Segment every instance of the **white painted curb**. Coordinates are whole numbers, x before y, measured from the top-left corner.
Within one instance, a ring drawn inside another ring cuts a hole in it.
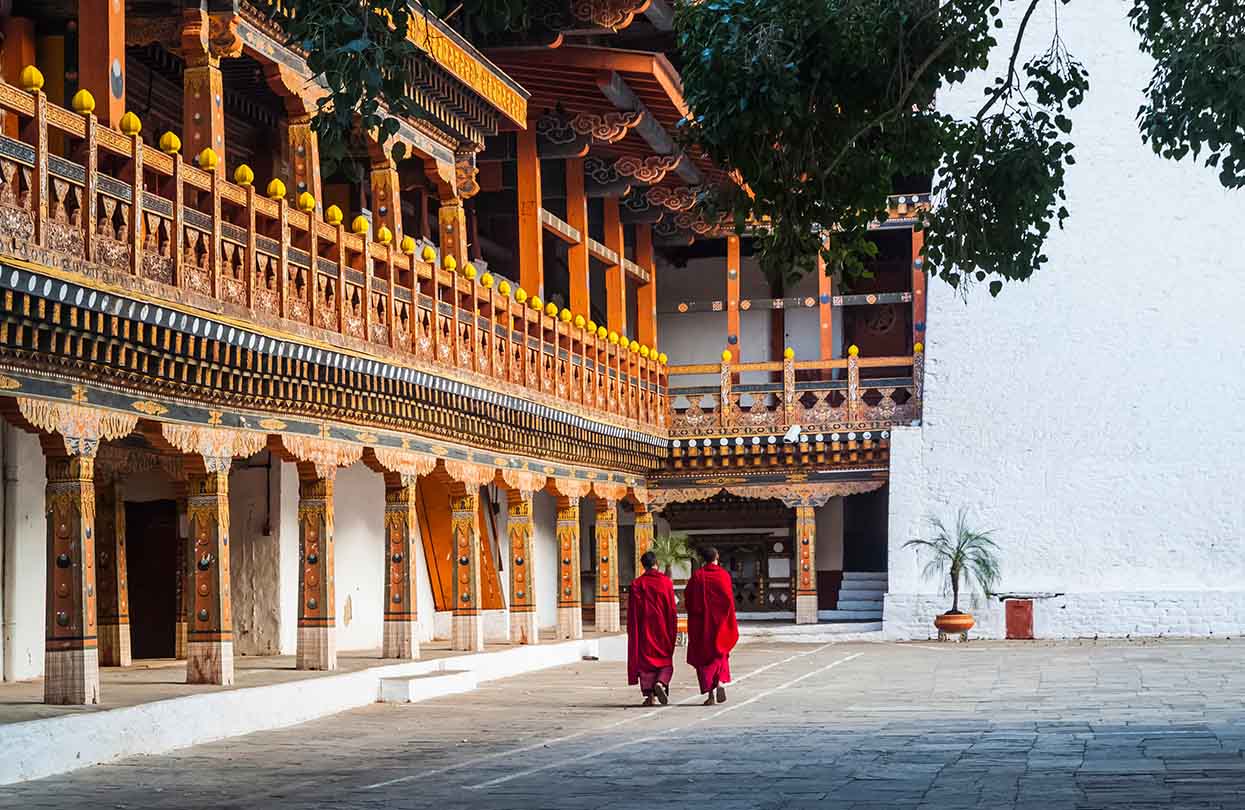
[[[264,730],[287,727],[379,701],[382,680],[447,671],[469,672],[476,682],[484,682],[581,661],[586,657],[616,660],[620,648],[625,658],[626,636],[524,646],[493,652],[382,666],[336,675],[328,675],[283,683],[180,697],[134,706],[0,726],[0,785],[50,776],[128,756],[159,754],[180,748]]]

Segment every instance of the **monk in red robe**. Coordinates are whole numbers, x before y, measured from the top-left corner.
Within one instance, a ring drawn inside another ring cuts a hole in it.
[[[644,573],[632,581],[628,604],[628,683],[633,686],[638,683],[645,698],[643,705],[652,706],[655,697],[663,705],[668,704],[668,688],[673,672],[672,658],[675,645],[677,620],[675,593],[671,579],[656,569],[656,555],[650,551],[641,556]]]
[[[685,591],[685,602],[688,618],[688,649],[687,660],[697,671],[701,693],[709,695],[704,705],[713,705],[727,700],[723,684],[730,682],[729,655],[739,638],[731,576],[719,563],[716,548],[706,547],[699,551],[704,564],[692,574]]]

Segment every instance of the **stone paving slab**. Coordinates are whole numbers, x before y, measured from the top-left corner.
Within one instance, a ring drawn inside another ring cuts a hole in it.
[[[619,663],[589,662],[487,684],[475,692],[409,706],[373,705],[309,723],[0,789],[0,808],[462,808],[590,808],[598,810],[710,807],[720,809],[885,808],[1048,810],[1237,810],[1245,806],[1245,679],[1239,642],[1045,643],[746,645],[732,657],[733,684],[725,706],[701,707],[689,668],[677,665],[672,707],[641,709]]]

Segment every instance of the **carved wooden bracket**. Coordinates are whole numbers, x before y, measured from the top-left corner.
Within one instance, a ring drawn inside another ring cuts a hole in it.
[[[95,456],[101,440],[121,438],[133,432],[137,425],[138,416],[99,409],[90,406],[24,397],[17,397],[18,406],[22,416],[33,426],[44,431],[62,434],[67,452],[71,455]]]
[[[569,499],[577,499],[587,496],[592,489],[592,483],[588,481],[583,481],[575,479],[557,478],[549,477],[549,483],[550,487],[555,490],[557,494]]]
[[[530,497],[532,493],[544,489],[548,480],[546,475],[528,470],[502,469],[500,474],[508,488],[524,493],[524,497]]]
[[[413,480],[419,476],[428,476],[435,470],[438,459],[435,455],[424,454],[398,448],[382,447],[370,448],[378,463],[386,469],[402,476],[403,480]]]
[[[450,478],[469,487],[480,487],[493,481],[495,477],[495,467],[482,465],[471,462],[442,458],[440,460],[446,472]]]
[[[626,496],[628,488],[626,484],[600,481],[597,481],[592,484],[593,491],[598,498],[614,502],[621,500]]]
[[[617,111],[602,114],[590,113],[580,113],[571,119],[571,127],[578,134],[591,137],[595,140],[605,143],[615,143],[623,139],[631,129],[635,128],[644,118],[643,112]]]
[[[668,173],[676,169],[681,162],[683,155],[679,153],[674,155],[657,155],[641,158],[630,156],[620,157],[614,164],[615,169],[620,175],[631,178],[642,184],[651,185],[658,183],[665,178]]]
[[[459,150],[455,155],[455,185],[460,199],[468,199],[474,196],[481,190],[477,179],[478,173],[475,150]]]
[[[161,432],[167,442],[182,452],[203,456],[207,472],[222,472],[227,471],[234,457],[247,457],[255,454],[267,445],[267,434],[261,432],[228,428],[168,423],[161,423]]]
[[[578,133],[572,125],[571,119],[560,107],[544,112],[535,122],[538,154],[542,157],[554,159],[581,158],[587,156],[592,136]]]
[[[648,507],[653,511],[660,511],[670,504],[710,499],[723,491],[738,497],[760,499],[778,499],[791,508],[806,506],[817,507],[825,504],[831,498],[865,493],[880,489],[886,482],[881,480],[796,484],[787,482],[772,484],[731,484],[717,486],[660,489],[650,490]]]
[[[571,0],[571,15],[577,20],[595,27],[604,28],[615,31],[625,28],[631,24],[637,14],[641,13],[649,7],[651,0]]]
[[[684,186],[669,187],[655,186],[647,191],[646,197],[651,203],[675,212],[682,212],[690,210],[696,203],[702,190],[700,187]]]
[[[350,466],[362,458],[364,446],[333,440],[297,435],[280,435],[280,440],[283,447],[298,460],[313,465],[316,473],[321,478],[333,477],[337,468]]]

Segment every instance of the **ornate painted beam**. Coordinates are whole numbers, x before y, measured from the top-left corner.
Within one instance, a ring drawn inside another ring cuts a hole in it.
[[[595,141],[611,144],[622,140],[629,131],[641,125],[648,116],[644,111],[621,110],[617,112],[598,113],[579,113],[571,119],[571,126],[576,133],[582,136],[589,136]]]
[[[571,0],[571,14],[576,21],[612,31],[617,31],[630,25],[637,14],[644,13],[649,7],[652,0]]]
[[[637,132],[653,150],[657,155],[668,156],[681,155],[681,151],[662,125],[650,114],[645,106],[618,72],[602,72],[598,75],[597,84],[604,95],[621,110],[628,110],[643,113],[642,118],[637,127]],[[688,184],[697,185],[703,184],[703,178],[699,171],[691,161],[683,160],[678,165],[677,172]]]

